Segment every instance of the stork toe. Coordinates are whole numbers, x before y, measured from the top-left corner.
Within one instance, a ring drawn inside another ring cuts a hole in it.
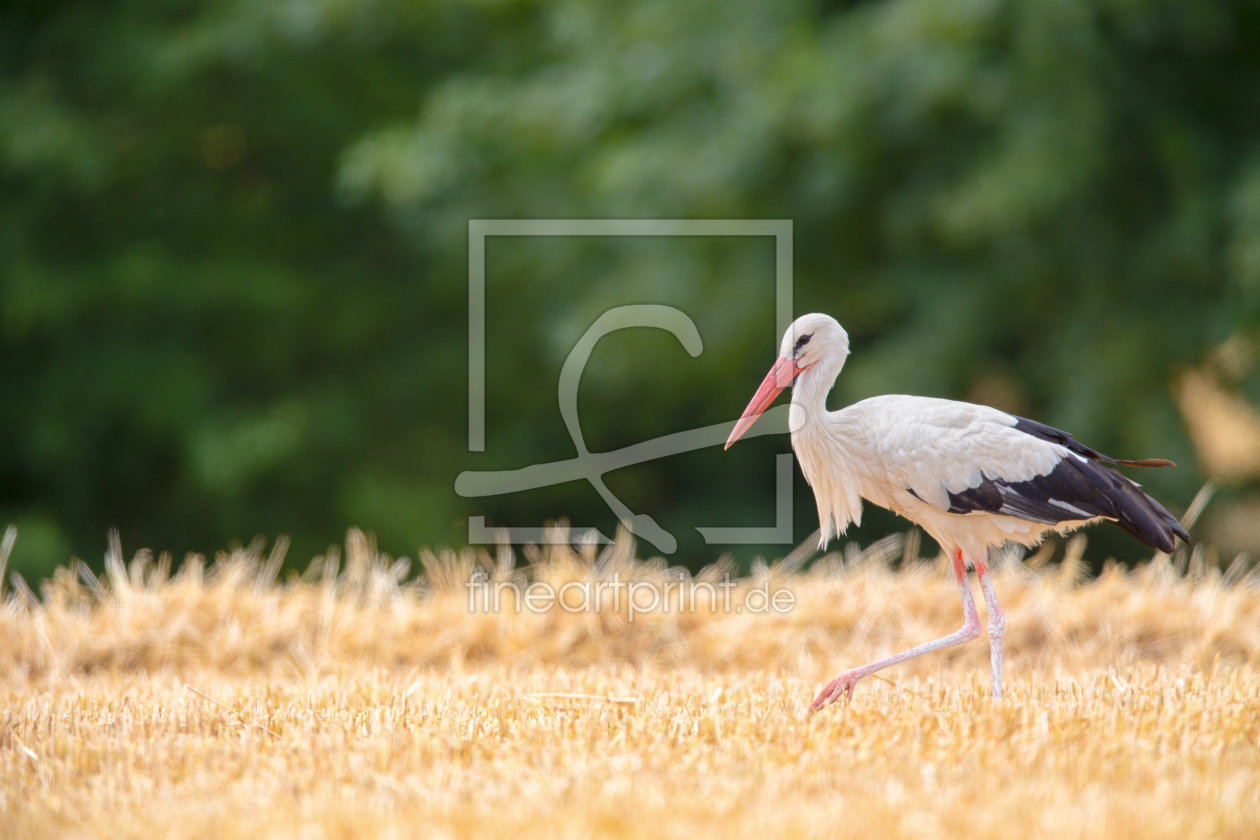
[[[843,694],[851,701],[858,678],[850,670],[839,675],[822,689],[809,706],[811,711],[816,711],[838,699]]]

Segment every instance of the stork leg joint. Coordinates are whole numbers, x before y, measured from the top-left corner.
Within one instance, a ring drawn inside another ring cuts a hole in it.
[[[989,616],[988,629],[990,636],[1002,636],[1006,626],[1004,615],[999,608]]]
[[[969,616],[966,622],[958,632],[959,641],[963,642],[972,641],[978,638],[982,633],[978,617],[973,619]]]

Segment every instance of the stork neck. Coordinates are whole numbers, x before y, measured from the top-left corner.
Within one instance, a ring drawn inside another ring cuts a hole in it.
[[[826,360],[809,368],[798,377],[793,385],[792,405],[804,411],[806,423],[820,422],[826,415],[826,400],[844,363],[844,358],[837,361]]]
[[[858,474],[860,465],[854,455],[860,451],[845,418],[845,412],[829,413],[826,408],[826,399],[844,363],[844,354],[835,358],[822,361],[803,372],[794,383],[789,423],[792,429],[792,446],[802,471],[814,492],[823,539],[843,534],[850,521],[860,524],[863,482]]]

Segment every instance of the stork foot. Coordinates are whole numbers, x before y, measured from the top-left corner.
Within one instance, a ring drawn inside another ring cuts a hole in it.
[[[848,700],[852,700],[855,686],[862,675],[855,670],[851,670],[842,673],[824,687],[811,703],[810,710],[815,711],[836,700],[843,694]]]

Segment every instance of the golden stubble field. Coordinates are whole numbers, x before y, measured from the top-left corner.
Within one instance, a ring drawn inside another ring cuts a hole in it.
[[[279,553],[242,547],[208,565],[186,561],[177,572],[143,552],[127,565],[115,549],[104,580],[67,568],[39,594],[9,587],[0,625],[0,835],[6,837],[658,837],[1119,837],[1260,837],[1260,585],[1241,562],[1219,570],[1209,552],[1157,558],[1131,574],[1111,567],[1095,580],[1082,578],[1079,538],[1061,563],[1045,564],[1046,555],[1000,561],[994,578],[1007,614],[1007,700],[990,701],[985,641],[918,659],[859,685],[855,699],[810,716],[804,711],[815,690],[840,669],[956,629],[962,617],[952,576],[943,562],[919,559],[913,538],[829,555],[801,573],[794,558],[756,571],[731,590],[736,605],[754,588],[791,590],[796,606],[786,614],[664,609],[629,616],[626,609],[470,612],[466,582],[478,564],[494,582],[675,581],[679,570],[637,560],[627,539],[596,565],[594,550],[550,549],[521,570],[508,553],[424,555],[418,580],[352,531],[345,556],[318,557],[304,577],[276,581]],[[720,581],[720,566],[697,580]]]

